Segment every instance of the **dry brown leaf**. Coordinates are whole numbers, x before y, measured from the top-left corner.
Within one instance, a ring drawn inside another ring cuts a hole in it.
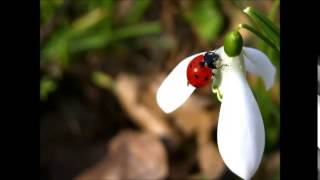
[[[86,171],[80,175],[76,178],[77,180],[108,179],[116,180],[129,179],[142,179],[151,180],[162,179],[166,177],[168,173],[168,164],[167,155],[164,147],[160,141],[156,136],[150,134],[131,131],[124,131],[111,140],[106,158],[98,164],[92,168]]]
[[[276,172],[280,166],[280,152],[278,151],[275,152],[269,155],[266,162],[265,169],[266,176],[267,176],[271,178],[273,178],[276,173]]]
[[[138,78],[136,77],[125,74],[122,74],[117,77],[115,88],[115,92],[120,102],[123,107],[132,118],[135,123],[143,129],[153,134],[170,139],[173,143],[177,141],[177,137],[175,133],[168,124],[165,119],[153,112],[149,107],[142,103],[138,101],[139,85]]]
[[[208,143],[206,144],[200,145],[198,150],[198,154],[199,165],[201,170],[201,174],[211,179],[216,179],[220,177],[224,171],[225,167],[224,163],[220,155],[216,146],[212,143]]]
[[[181,129],[184,134],[188,136],[195,132],[197,128],[199,132],[204,131],[206,131],[201,133],[209,134],[212,127],[216,125],[217,121],[217,111],[213,110],[209,111],[205,109],[209,102],[205,99],[196,96],[192,96],[188,98],[188,99],[182,106],[172,113],[175,122],[174,123]]]
[[[219,109],[218,107],[207,111],[206,107],[210,102],[205,99],[195,96],[191,96],[185,104],[173,113],[175,124],[183,131],[185,135],[189,136],[194,133],[196,135],[197,139],[198,150],[197,154],[198,162],[202,176],[212,179],[216,179],[220,177],[224,170],[225,166],[216,146],[213,143],[211,137],[211,133],[216,126],[217,126]]]

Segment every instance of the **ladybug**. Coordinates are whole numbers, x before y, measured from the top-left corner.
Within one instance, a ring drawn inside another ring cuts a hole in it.
[[[207,85],[214,75],[212,71],[213,69],[217,69],[216,63],[219,58],[219,55],[214,52],[207,52],[203,55],[200,55],[195,57],[188,65],[186,74],[187,72],[188,85],[190,84],[195,87],[202,87],[206,85]]]

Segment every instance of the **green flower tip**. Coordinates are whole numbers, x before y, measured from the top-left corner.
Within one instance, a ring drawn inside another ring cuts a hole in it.
[[[234,57],[239,55],[241,53],[243,45],[243,40],[241,34],[237,31],[233,31],[229,33],[228,33],[225,38],[224,41],[224,50],[226,54],[230,57]]]

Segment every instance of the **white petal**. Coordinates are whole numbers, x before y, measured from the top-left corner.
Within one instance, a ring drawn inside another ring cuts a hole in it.
[[[318,131],[317,129],[318,135],[318,144],[317,142],[318,145],[319,150],[320,148],[320,97],[318,94]]]
[[[318,82],[320,82],[320,65],[317,66],[318,74]]]
[[[243,50],[245,68],[247,71],[263,78],[265,86],[267,90],[271,88],[273,84],[275,76],[276,70],[272,63],[271,63],[269,59],[265,54],[258,50],[253,48],[244,47]]]
[[[241,69],[242,68],[233,68],[234,64],[240,66],[240,57],[226,59],[226,61],[231,62],[227,68],[222,71],[222,81],[221,87],[223,87],[223,98],[219,115],[217,135],[218,145],[219,151],[227,167],[233,172],[244,179],[250,179],[256,171],[261,161],[265,144],[265,132],[262,117],[257,103]]]
[[[195,54],[184,59],[175,67],[162,83],[159,88],[157,92],[156,98],[157,102],[160,107],[164,112],[169,113],[173,111],[183,104],[193,92],[196,89],[192,85],[188,84],[187,76],[186,74],[188,65],[192,59],[201,54],[203,54],[206,52],[200,52],[202,53]]]
[[[318,139],[317,145],[320,150],[320,98],[319,94],[320,90],[319,87],[320,89],[319,83],[320,85],[320,65],[317,66],[318,70],[318,92],[317,90],[318,94],[318,117],[316,118],[318,118],[317,122],[318,120],[317,124],[318,122],[317,126],[318,124],[318,128],[317,130],[318,136],[317,141]]]

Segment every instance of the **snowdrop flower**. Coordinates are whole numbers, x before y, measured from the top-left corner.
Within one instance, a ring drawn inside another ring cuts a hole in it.
[[[318,134],[318,147],[320,150],[320,96],[318,93],[318,132],[317,130]]]
[[[227,167],[236,174],[244,179],[249,179],[253,176],[260,164],[264,150],[265,142],[265,132],[262,117],[257,103],[245,77],[245,71],[256,75],[262,77],[267,90],[272,87],[276,71],[275,68],[265,54],[256,49],[247,47],[242,47],[242,38],[240,34],[232,34],[232,38],[239,39],[238,35],[240,36],[240,43],[241,47],[229,47],[234,45],[226,42],[229,39],[225,40],[224,47],[214,50],[219,56],[222,64],[227,65],[219,69],[221,77],[218,88],[222,95],[222,103],[220,109],[217,132],[218,149]],[[186,73],[188,64],[196,57],[205,54],[205,51],[188,57],[184,59],[173,69],[160,86],[157,92],[156,99],[158,104],[163,111],[167,113],[172,112],[182,105],[194,91],[196,88],[189,84],[187,78]],[[213,82],[218,79],[213,78]]]
[[[318,143],[318,147],[320,150],[320,58],[318,58],[318,132],[317,130],[318,136],[318,141],[317,145]]]

